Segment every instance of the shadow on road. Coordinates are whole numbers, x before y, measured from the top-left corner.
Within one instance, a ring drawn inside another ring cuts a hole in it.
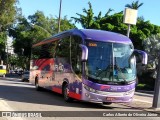
[[[14,79],[9,79],[5,78],[4,80],[0,79],[0,98],[3,99],[10,101],[13,101],[27,103],[43,104],[47,105],[62,106],[72,107],[81,108],[94,108],[95,110],[98,109],[109,109],[109,110],[113,109],[117,109],[121,110],[125,109],[129,109],[133,110],[132,108],[128,108],[124,106],[120,107],[115,107],[115,105],[112,106],[112,104],[110,105],[105,105],[94,103],[87,102],[77,101],[76,100],[70,103],[66,103],[63,98],[62,95],[46,90],[38,91],[35,90],[34,86],[29,83],[25,82],[21,82],[20,80]]]

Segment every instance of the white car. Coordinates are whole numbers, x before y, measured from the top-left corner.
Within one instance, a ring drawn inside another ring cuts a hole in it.
[[[29,81],[29,71],[25,71],[22,75],[22,81],[24,82],[25,81]]]

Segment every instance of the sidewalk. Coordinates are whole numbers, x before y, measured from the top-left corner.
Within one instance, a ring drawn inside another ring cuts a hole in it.
[[[135,94],[137,94],[137,95],[142,95],[143,96],[144,95],[148,97],[154,97],[154,91],[136,90]],[[147,111],[152,111],[152,112],[156,112],[157,113],[160,114],[160,108],[153,108],[151,103],[151,105],[148,105],[148,108],[145,109]],[[140,106],[144,106],[141,103]],[[141,93],[143,93],[143,95]],[[145,106],[147,106],[146,104]]]
[[[121,105],[132,108],[132,109],[136,109],[137,111],[141,110],[139,111],[145,111],[150,113],[154,113],[160,115],[160,108],[154,109],[156,108],[152,108],[152,104],[147,103],[143,102],[133,102],[129,103],[118,103]]]

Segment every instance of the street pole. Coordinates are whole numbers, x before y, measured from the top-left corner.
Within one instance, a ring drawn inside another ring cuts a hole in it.
[[[7,48],[7,72],[10,72],[9,67],[9,63],[8,50],[8,45]]]
[[[131,25],[129,23],[128,25],[127,36],[128,38],[130,34],[130,29]]]
[[[155,82],[154,93],[153,101],[152,106],[154,108],[160,108],[160,54],[159,52],[158,58],[158,62],[157,75]]]
[[[60,0],[60,2],[59,12],[58,25],[58,34],[60,32],[60,28],[61,16],[61,10],[62,0]]]
[[[9,71],[9,62],[8,58],[9,60],[8,53],[8,31],[7,33],[7,38],[5,42],[6,55],[6,66],[7,74]]]

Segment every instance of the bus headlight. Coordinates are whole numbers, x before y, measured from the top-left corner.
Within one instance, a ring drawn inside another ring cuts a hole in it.
[[[92,88],[90,88],[90,92],[92,92],[96,93],[96,90]]]
[[[132,90],[125,92],[124,95],[128,95],[132,94],[135,90],[136,89],[132,89]]]
[[[90,92],[92,92],[96,93],[98,91],[94,89],[89,87],[90,86],[84,85],[84,88]]]

